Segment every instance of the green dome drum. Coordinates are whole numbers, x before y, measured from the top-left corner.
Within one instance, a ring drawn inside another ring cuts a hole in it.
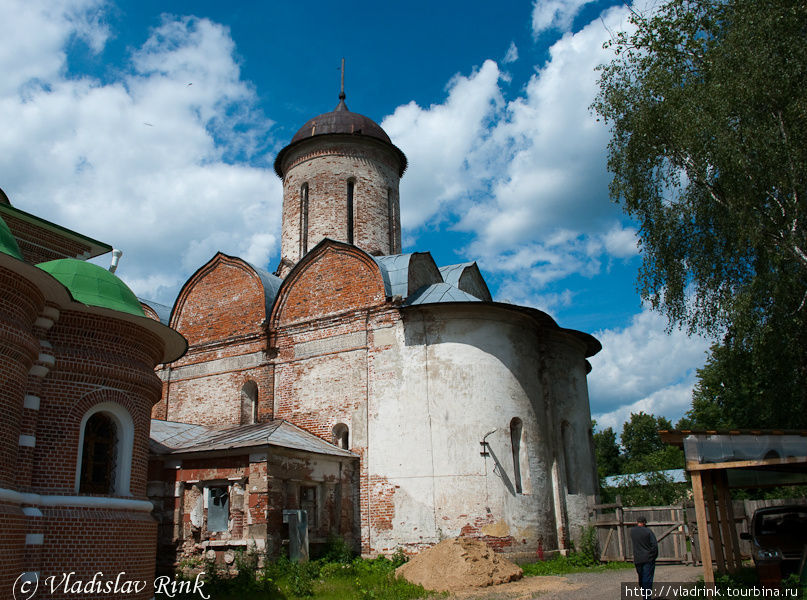
[[[67,288],[75,300],[88,305],[111,309],[138,316],[145,316],[140,303],[133,292],[117,277],[107,270],[94,264],[74,259],[59,259],[36,265],[41,269],[50,274]]]

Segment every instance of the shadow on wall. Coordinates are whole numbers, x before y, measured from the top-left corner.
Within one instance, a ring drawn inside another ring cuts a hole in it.
[[[497,475],[502,481],[506,489],[507,489],[511,496],[516,497],[516,492],[515,487],[511,481],[503,464],[501,463],[490,444],[486,444],[486,449],[494,463],[493,473]]]

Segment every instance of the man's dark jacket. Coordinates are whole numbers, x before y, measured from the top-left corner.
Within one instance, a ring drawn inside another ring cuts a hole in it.
[[[654,562],[658,555],[658,547],[656,538],[652,531],[644,526],[637,526],[630,530],[631,539],[633,546],[634,564],[638,564]]]

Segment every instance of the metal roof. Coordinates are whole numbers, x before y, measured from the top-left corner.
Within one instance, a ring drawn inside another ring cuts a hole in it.
[[[429,252],[417,252],[405,254],[377,256],[372,257],[380,267],[384,281],[386,295],[390,297],[397,295],[404,299],[422,287],[443,281],[441,274]]]
[[[250,263],[247,263],[258,275],[262,283],[264,290],[266,315],[268,316],[271,312],[274,303],[283,280],[279,277],[268,272]]]
[[[290,143],[279,152],[274,163],[275,172],[282,179],[284,175],[282,163],[287,152],[293,146],[312,138],[328,135],[348,135],[375,139],[388,145],[397,155],[400,163],[398,175],[402,176],[407,167],[407,159],[403,152],[392,143],[389,137],[379,125],[368,117],[350,111],[344,101],[344,97],[340,95],[340,101],[334,110],[317,116],[307,121],[297,132],[293,137]]]
[[[326,455],[356,458],[356,454],[338,447],[284,420],[276,420],[264,423],[236,426],[223,429],[216,429],[200,425],[174,422],[151,419],[150,449],[153,453],[162,455],[217,451],[264,446],[273,446]]]
[[[443,281],[463,291],[475,296],[484,301],[491,301],[492,297],[485,281],[481,274],[476,261],[444,266],[439,268]]]
[[[450,302],[481,302],[480,299],[457,288],[447,283],[437,283],[421,288],[407,298],[404,304],[408,306],[437,303]]]
[[[138,300],[152,309],[156,314],[160,322],[165,325],[169,325],[172,307],[149,300],[141,297],[137,297]]]

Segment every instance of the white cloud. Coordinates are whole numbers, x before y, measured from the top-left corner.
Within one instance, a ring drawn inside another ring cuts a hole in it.
[[[619,224],[616,224],[601,237],[606,250],[611,256],[619,258],[627,258],[638,254],[639,250],[638,245],[637,230],[632,227],[623,227]]]
[[[235,47],[226,28],[204,19],[165,17],[141,48],[134,50],[129,68],[117,80],[104,84],[90,78],[70,76],[63,48],[67,41],[79,35],[98,44],[104,39],[96,2],[78,1],[55,12],[28,10],[7,15],[6,28],[40,33],[38,58],[31,63],[2,56],[6,86],[0,89],[0,106],[6,125],[0,140],[0,168],[4,188],[14,205],[123,249],[126,253],[117,272],[139,294],[168,303],[186,277],[219,250],[244,257],[260,266],[266,266],[275,249],[280,217],[281,186],[271,169],[251,167],[248,161],[260,159],[260,144],[272,124],[257,111],[254,90],[240,78],[239,66],[233,57]]]
[[[519,57],[518,49],[515,43],[511,42],[505,55],[501,62],[504,64],[509,64],[517,61]]]
[[[589,395],[594,417],[602,427],[612,426],[621,431],[621,424],[633,412],[643,411],[678,419],[689,407],[696,370],[704,364],[710,343],[706,338],[691,336],[677,329],[666,332],[666,317],[646,309],[634,316],[628,327],[594,332],[604,347],[601,352],[590,359],[592,370],[589,376]]]
[[[422,108],[413,102],[399,107],[380,124],[407,156],[411,167],[401,182],[401,211],[402,227],[415,228],[430,220],[448,205],[468,196],[470,192],[478,189],[488,172],[483,163],[487,158],[486,149],[489,133],[489,122],[503,102],[498,83],[500,72],[495,62],[489,60],[469,76],[456,75],[448,84],[448,97],[444,103]]]
[[[595,0],[535,0],[533,5],[532,20],[532,29],[535,36],[547,30],[556,29],[563,31],[567,31],[571,26],[574,19],[584,5],[588,4]]]
[[[75,0],[71,1],[33,0],[4,0],[0,5],[0,21],[3,25],[3,43],[0,47],[0,98],[15,93],[27,83],[33,80],[46,84],[60,80],[63,73],[65,57],[65,44],[73,37],[82,39],[96,52],[101,49],[109,34],[107,27],[102,22],[102,9],[105,0]]]

